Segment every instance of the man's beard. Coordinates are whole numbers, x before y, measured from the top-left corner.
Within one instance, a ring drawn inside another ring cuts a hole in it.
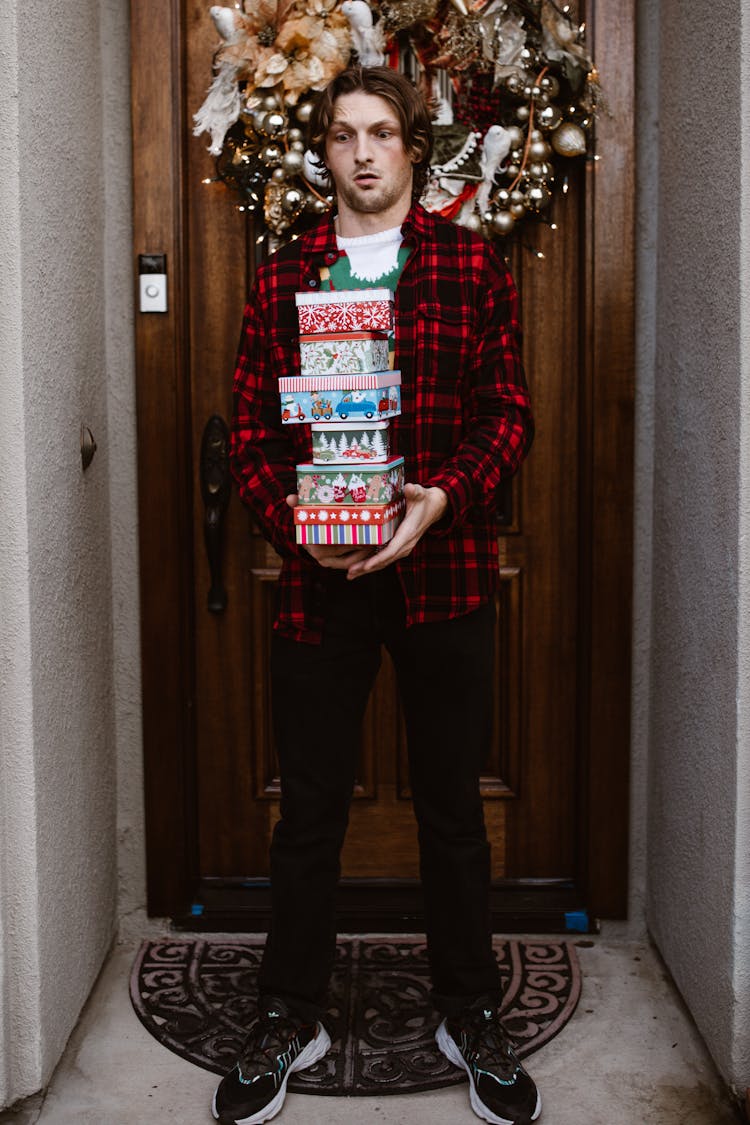
[[[353,183],[348,182],[342,185],[336,185],[336,195],[354,212],[365,214],[375,214],[386,211],[401,199],[407,186],[406,182],[389,183],[379,180],[376,186],[364,189]]]

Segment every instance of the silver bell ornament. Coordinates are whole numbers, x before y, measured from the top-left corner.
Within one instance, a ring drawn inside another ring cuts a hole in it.
[[[282,209],[288,214],[294,214],[298,212],[304,204],[304,193],[297,188],[291,187],[284,192],[281,201]]]
[[[287,124],[287,120],[284,114],[275,109],[274,111],[266,113],[262,121],[261,129],[264,134],[269,137],[278,137],[285,132]]]
[[[582,155],[586,152],[586,136],[583,130],[573,122],[563,122],[554,132],[551,139],[552,146],[558,154],[567,157],[574,157]]]
[[[549,164],[545,162],[532,162],[528,167],[528,173],[530,179],[542,181],[549,178],[552,170]]]
[[[536,116],[536,119],[541,129],[549,131],[557,129],[562,119],[562,114],[558,107],[554,105],[549,105],[540,109]]]
[[[303,154],[294,150],[286,152],[282,157],[281,167],[286,174],[291,176],[300,174],[303,170],[304,166],[304,161]]]
[[[313,102],[306,102],[297,105],[295,111],[296,120],[302,124],[306,124],[309,122],[313,107]]]
[[[542,184],[538,184],[529,188],[527,195],[529,209],[539,211],[548,206],[552,198],[551,193],[547,187]]]
[[[287,140],[291,143],[303,141],[303,133],[299,128],[293,127],[288,129],[287,134]]]
[[[525,135],[523,130],[518,126],[512,125],[507,128],[508,138],[512,150],[520,148],[523,146],[525,139]]]
[[[529,158],[533,161],[544,160],[551,155],[551,149],[547,142],[542,139],[538,140],[533,139],[533,133],[528,152]]]
[[[492,218],[491,223],[492,230],[499,235],[504,236],[511,233],[515,224],[515,220],[512,214],[506,210],[500,210],[495,213]]]
[[[548,74],[543,76],[539,81],[539,84],[542,90],[552,98],[556,97],[559,93],[560,87],[559,82],[556,77]]]
[[[285,170],[281,167],[277,167],[273,169],[270,178],[274,183],[280,183],[284,182],[285,178]]]
[[[259,155],[265,165],[272,167],[280,164],[283,156],[283,152],[279,145],[275,143],[269,143],[261,149]]]

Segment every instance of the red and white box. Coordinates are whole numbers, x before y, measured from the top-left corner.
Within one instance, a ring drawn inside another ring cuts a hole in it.
[[[389,366],[389,348],[387,332],[351,332],[347,333],[324,333],[300,336],[301,376],[307,378],[318,377],[333,374],[355,374],[385,371]]]
[[[323,545],[381,546],[391,539],[403,516],[406,502],[401,495],[388,505],[370,506],[297,506],[294,510],[296,541],[302,545],[316,544]]]
[[[351,290],[336,290],[311,293],[297,293],[295,297],[299,320],[300,331],[302,335],[325,333],[356,332],[391,332],[394,322],[394,295],[392,291],[384,288]]]

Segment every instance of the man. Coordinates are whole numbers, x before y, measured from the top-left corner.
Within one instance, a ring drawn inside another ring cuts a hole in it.
[[[317,101],[310,125],[311,148],[331,176],[337,212],[261,265],[245,318],[236,375],[232,454],[240,495],[283,560],[272,650],[274,728],[282,782],[281,817],[271,847],[272,922],[259,975],[260,1010],[235,1067],[218,1087],[212,1111],[221,1122],[242,1125],[266,1121],[281,1109],[290,1072],[313,1065],[331,1046],[321,1019],[335,950],[335,892],[356,767],[350,739],[337,739],[293,705],[315,683],[336,684],[337,730],[354,730],[361,722],[384,642],[394,660],[407,727],[411,784],[418,825],[427,940],[435,1004],[444,1017],[436,1034],[439,1048],[469,1075],[472,1108],[487,1121],[519,1125],[537,1119],[541,1104],[533,1082],[517,1061],[497,1015],[502,986],[492,949],[489,907],[489,855],[478,783],[491,716],[494,593],[498,579],[495,504],[499,485],[517,469],[531,442],[532,422],[519,352],[516,293],[500,253],[474,234],[425,212],[416,201],[424,188],[431,152],[431,130],[427,106],[408,80],[388,68],[351,69],[338,76]],[[380,549],[296,545],[292,509],[297,499],[295,465],[311,459],[308,427],[280,425],[277,376],[299,372],[295,292],[387,285],[395,290],[396,366],[402,373],[402,414],[392,422],[394,442],[406,465],[406,515],[391,541]]]

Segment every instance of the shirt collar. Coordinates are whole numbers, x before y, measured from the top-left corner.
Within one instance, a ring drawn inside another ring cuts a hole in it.
[[[335,261],[338,257],[338,249],[334,225],[334,215],[332,210],[318,225],[306,232],[300,237],[301,249],[304,255],[308,255],[315,259]],[[434,223],[432,216],[418,203],[413,203],[402,227],[404,239],[418,242],[433,231]]]

